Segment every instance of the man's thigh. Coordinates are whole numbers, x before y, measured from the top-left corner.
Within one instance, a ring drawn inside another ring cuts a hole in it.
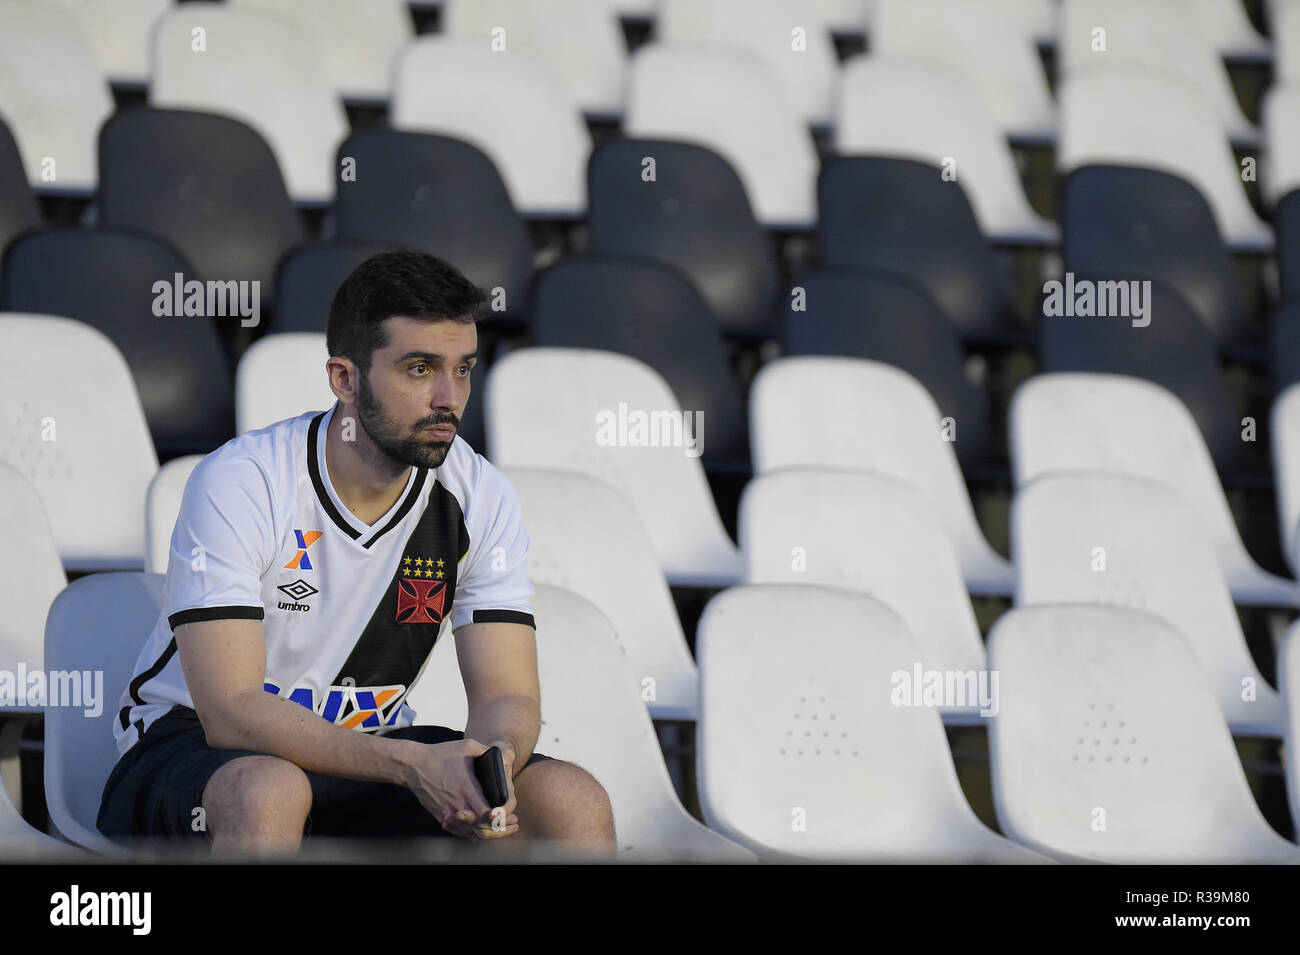
[[[206,837],[206,819],[202,807],[202,796],[209,780],[224,765],[241,757],[261,755],[247,750],[217,750],[208,746],[196,713],[184,707],[176,707],[152,724],[142,739],[118,761],[106,783],[97,822],[101,834],[116,839],[149,838],[177,839]]]

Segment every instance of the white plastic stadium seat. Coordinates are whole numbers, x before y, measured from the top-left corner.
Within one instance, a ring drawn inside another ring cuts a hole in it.
[[[1244,61],[1266,61],[1271,58],[1272,48],[1268,40],[1259,34],[1247,15],[1243,0],[1186,0],[1185,8],[1190,7],[1193,18],[1203,36],[1207,37],[1221,55],[1229,60]]]
[[[1271,412],[1271,448],[1276,487],[1276,498],[1279,517],[1279,537],[1284,555],[1293,572],[1300,570],[1300,385],[1291,385],[1276,398]]]
[[[77,850],[37,830],[25,821],[11,802],[4,785],[0,782],[0,857],[5,863],[26,862],[67,861],[80,854]]]
[[[657,11],[658,0],[595,0],[594,5],[607,9],[624,19],[636,19],[653,20]]]
[[[627,51],[616,11],[606,5],[583,0],[473,0],[450,0],[443,6],[442,31],[447,35],[470,38],[485,45],[500,35],[509,49],[526,50],[545,64],[563,84],[568,94],[586,113],[603,116],[619,116],[623,109]],[[493,34],[499,28],[505,34]]]
[[[1189,15],[1188,8],[1198,0],[1064,0],[1061,41],[1058,45],[1062,77],[1071,79],[1095,72],[1148,72],[1160,75],[1183,90],[1190,99],[1206,110],[1205,122],[1216,116],[1222,131],[1241,145],[1257,144],[1260,132],[1241,111],[1225,66],[1211,36],[1205,34],[1195,14]]]
[[[1300,622],[1295,622],[1287,631],[1282,641],[1277,664],[1278,682],[1286,713],[1286,721],[1284,733],[1284,750],[1287,757],[1285,761],[1288,800],[1293,820],[1300,818],[1300,760],[1295,759],[1300,750]]]
[[[528,564],[530,581],[569,589],[595,604],[612,622],[642,687],[654,689],[646,704],[653,719],[690,720],[696,717],[698,689],[697,672],[666,581],[656,560],[650,538],[631,502],[605,482],[574,472],[509,467],[504,469],[518,495],[530,541]]]
[[[327,70],[324,52],[297,20],[246,6],[184,3],[158,20],[153,39],[153,72],[149,94],[150,106],[197,110],[228,115],[251,126],[267,141],[277,160],[290,196],[297,202],[319,204],[333,201],[336,181],[335,153],[348,131],[346,112]],[[201,29],[205,49],[197,52],[192,45],[198,42],[192,31]]]
[[[729,589],[713,598],[704,611],[696,644],[701,674],[701,707],[697,756],[701,809],[710,827],[775,860],[809,859],[868,862],[1041,862],[1047,860],[996,835],[980,822],[963,796],[937,709],[907,701],[895,674],[911,674],[922,652],[900,618],[876,599],[848,591],[809,585],[756,585]]]
[[[1265,95],[1262,111],[1267,145],[1267,156],[1260,169],[1260,184],[1268,205],[1273,205],[1291,192],[1300,189],[1300,81],[1288,85],[1274,85]]]
[[[948,535],[925,498],[911,486],[888,477],[866,472],[788,469],[753,478],[745,489],[740,508],[740,534],[749,583],[817,584],[857,591],[877,599],[898,614],[919,645],[921,662],[926,670],[978,671],[986,666],[981,634]],[[963,722],[979,722],[978,707],[948,704],[940,712]]]
[[[98,130],[114,109],[113,99],[90,36],[72,11],[57,4],[36,0],[0,0],[0,117],[13,131],[30,185],[34,190],[84,195],[95,191],[98,180]]]
[[[328,356],[325,333],[296,332],[267,335],[250,346],[241,358],[236,370],[235,385],[237,432],[242,434],[314,410],[327,410],[337,401],[330,387],[326,367]]]
[[[668,45],[689,44],[715,48],[731,48],[758,58],[768,64],[793,102],[796,112],[807,123],[823,125],[832,120],[838,63],[829,25],[817,4],[798,0],[660,0],[655,38]]]
[[[561,78],[525,49],[510,47],[494,53],[490,38],[426,36],[407,44],[394,63],[394,92],[389,121],[395,129],[442,134],[468,141],[487,154],[500,172],[516,210],[527,216],[581,217],[586,211],[586,166],[591,150],[591,139],[578,104],[568,93]]]
[[[653,724],[642,700],[639,679],[611,622],[588,600],[561,588],[538,583],[532,601],[536,618],[542,725],[535,751],[580,765],[604,786],[613,808],[619,856],[630,859],[676,861],[752,862],[754,855],[693,819],[679,803],[660,750]],[[445,626],[425,667],[406,700],[416,711],[418,725],[442,725],[461,730],[466,724],[468,709],[452,632]]]
[[[863,35],[868,27],[868,9],[875,0],[805,0],[804,6],[813,11],[834,34]]]
[[[670,418],[683,407],[661,376],[646,364],[628,356],[595,350],[532,347],[515,351],[495,363],[488,373],[485,410],[490,460],[499,467],[517,466],[579,471],[607,481],[632,502],[651,538],[660,566],[672,585],[720,587],[740,581],[741,559],[718,514],[700,459],[689,447],[671,445],[672,434],[646,434],[647,440],[660,439],[659,445],[629,446],[631,432],[620,434],[620,412],[643,414],[651,423]],[[601,447],[597,439],[613,428],[615,444]],[[700,437],[707,442],[707,428]]]
[[[1293,0],[1275,0],[1270,8],[1271,31],[1275,46],[1274,82],[1279,85],[1300,82],[1300,4]]]
[[[1211,541],[1235,601],[1242,605],[1290,606],[1300,605],[1300,590],[1295,582],[1268,573],[1254,563],[1241,540],[1223,489],[1199,429],[1185,406],[1171,393],[1155,384],[1126,376],[1079,373],[1057,373],[1032,377],[1014,394],[1009,415],[1009,436],[1015,481],[1019,487],[1047,473],[1093,471],[1147,477],[1176,491],[1198,516]]]
[[[918,61],[872,56],[856,56],[843,67],[841,99],[835,131],[835,150],[842,155],[872,155],[914,159],[944,166],[955,160],[955,176],[969,197],[982,231],[994,241],[1033,243],[1056,243],[1061,235],[1058,225],[1038,215],[1029,204],[1012,154],[995,118],[976,88],[959,73]],[[944,185],[936,174],[936,189]]]
[[[1023,0],[994,0],[974,5],[966,0],[879,0],[871,38],[872,53],[895,59],[913,59],[929,63],[941,70],[960,70],[967,83],[976,90],[1001,131],[1012,138],[1039,140],[1055,139],[1057,116],[1034,36],[1024,25],[1027,14]]]
[[[135,661],[162,608],[164,575],[140,573],[94,574],[74,581],[55,599],[46,628],[45,655],[47,670],[103,673],[101,712],[90,716],[84,707],[47,707],[45,719],[45,790],[52,828],[69,841],[99,853],[118,855],[126,852],[97,831],[96,822],[103,787],[118,757],[112,726],[118,715],[118,699],[131,678]]]
[[[62,4],[77,15],[94,46],[99,64],[112,82],[137,86],[145,86],[149,77],[149,38],[154,21],[172,6],[172,0],[61,0]]]
[[[989,637],[990,665],[1001,674],[1002,700],[989,739],[995,805],[1000,828],[1014,840],[1067,860],[1124,863],[1298,863],[1300,849],[1277,834],[1263,818],[1253,798],[1225,722],[1188,642],[1166,621],[1140,610],[1119,607],[1048,605],[1014,610],[999,619]]]
[[[1207,198],[1224,242],[1240,250],[1269,250],[1274,244],[1273,230],[1257,216],[1249,203],[1233,151],[1202,97],[1178,80],[1138,69],[1114,69],[1084,72],[1066,78],[1059,93],[1062,116],[1057,158],[1058,170],[1062,175],[1086,164],[1107,164],[1145,167],[1179,175],[1196,185]]]
[[[234,0],[235,5],[262,9],[293,19],[303,34],[309,36],[321,52],[333,87],[348,101],[381,101],[387,99],[391,91],[391,64],[399,49],[414,36],[414,26],[405,0],[314,0],[309,5],[296,0]]]
[[[1008,7],[1014,11],[1022,30],[1030,35],[1039,45],[1052,47],[1056,45],[1059,31],[1060,15],[1060,3],[1056,0],[1004,0]]]
[[[106,335],[83,323],[54,316],[0,313],[0,420],[13,440],[0,445],[0,459],[24,473],[37,489],[51,523],[62,561],[69,570],[137,569],[143,565],[144,493],[159,465],[136,388],[126,361]]]
[[[176,458],[161,467],[149,485],[146,500],[146,545],[145,572],[165,574],[168,567],[171,537],[179,514],[185,487],[196,465],[203,459],[203,455],[189,455]]]
[[[51,603],[67,583],[50,522],[38,491],[23,472],[7,464],[0,463],[0,527],[4,528],[5,547],[0,552],[0,604],[6,611],[0,618],[0,671],[16,674],[21,663],[29,673],[43,669],[45,622]],[[0,698],[0,712],[39,712],[39,705]]]
[[[947,529],[970,593],[982,595],[1011,595],[1014,587],[1014,568],[987,543],[980,528],[952,445],[942,439],[941,412],[922,384],[903,371],[881,362],[839,357],[787,357],[767,363],[755,377],[750,394],[751,445],[755,472],[762,474],[789,467],[839,468],[878,472],[911,484],[923,493]],[[800,395],[800,402],[791,402],[789,395]]]
[[[1060,603],[1096,603],[1135,606],[1163,616],[1187,638],[1229,723],[1241,734],[1280,735],[1283,715],[1279,698],[1257,669],[1245,641],[1232,599],[1203,528],[1175,490],[1147,479],[1113,474],[1061,474],[1042,475],[1017,491],[1012,511],[1012,534],[1018,574],[1017,605]]]
[[[684,44],[651,44],[638,49],[632,60],[625,131],[631,137],[695,142],[722,155],[738,173],[756,218],[767,227],[806,229],[816,223],[816,180],[819,166],[814,141],[776,71],[759,56],[747,51]]]

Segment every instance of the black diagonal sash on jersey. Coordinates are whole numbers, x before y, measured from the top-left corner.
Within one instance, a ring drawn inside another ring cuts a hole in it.
[[[345,663],[332,682],[336,687],[347,682],[359,687],[411,686],[435,643],[442,621],[451,613],[458,565],[469,549],[469,534],[459,502],[441,483],[434,482],[425,511],[404,546],[396,572]]]

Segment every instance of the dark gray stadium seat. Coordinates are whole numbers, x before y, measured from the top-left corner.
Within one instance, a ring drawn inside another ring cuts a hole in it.
[[[956,453],[964,468],[994,466],[988,395],[965,377],[963,351],[946,315],[924,289],[902,274],[882,271],[827,270],[802,275],[794,286],[804,290],[804,311],[794,311],[790,297],[783,310],[782,353],[793,356],[824,355],[865,358],[896,366],[921,382],[933,396],[944,416],[953,416],[957,425]]]
[[[959,183],[943,180],[940,167],[917,161],[879,157],[843,157],[824,164],[818,182],[820,263],[827,268],[883,269],[908,276],[937,301],[959,335],[972,340],[1017,343],[1027,340],[1027,333],[1015,321],[1009,288],[999,273],[994,255],[979,227],[969,201]]]
[[[325,332],[331,303],[338,288],[354,269],[366,259],[391,247],[378,243],[337,241],[313,243],[293,249],[281,261],[277,271],[275,308],[269,332]]]
[[[100,221],[107,226],[138,229],[167,239],[189,260],[202,280],[259,280],[262,302],[273,301],[274,268],[285,251],[303,239],[303,227],[285,189],[274,155],[262,137],[246,125],[231,118],[198,112],[141,108],[117,112],[105,124],[100,135]]]
[[[51,314],[76,319],[103,332],[123,354],[131,370],[157,450],[163,456],[211,451],[234,435],[233,381],[216,329],[216,323],[240,321],[239,317],[155,316],[153,284],[162,280],[171,286],[175,273],[193,277],[193,268],[174,248],[152,237],[118,230],[58,228],[29,233],[11,243],[6,255],[0,307],[9,311]]]
[[[716,464],[737,466],[748,461],[748,429],[740,387],[734,378],[717,318],[689,279],[674,268],[648,260],[620,257],[585,257],[566,260],[541,273],[536,285],[531,323],[533,343],[540,346],[600,349],[629,355],[651,365],[669,384],[684,409],[704,412],[702,460],[710,467]]]
[[[15,141],[8,127],[0,120],[0,255],[16,235],[41,223],[41,216],[36,199],[29,187],[22,160]]]
[[[1287,194],[1277,205],[1274,218],[1277,240],[1277,260],[1280,273],[1282,296],[1287,301],[1300,300],[1300,188]]]
[[[1146,327],[1133,327],[1131,318],[1115,317],[1042,316],[1039,323],[1041,367],[1042,372],[1090,372],[1126,375],[1149,380],[1169,390],[1187,406],[1200,428],[1219,472],[1236,475],[1257,470],[1263,462],[1249,451],[1252,446],[1240,439],[1241,423],[1234,411],[1213,338],[1198,316],[1171,285],[1153,279],[1151,287],[1150,322]],[[1137,276],[1110,275],[1098,276],[1076,275],[1075,282],[1141,279]]]
[[[1282,305],[1274,316],[1270,324],[1272,365],[1274,393],[1279,394],[1288,387],[1300,381],[1300,297]]]
[[[1065,270],[1096,276],[1119,274],[1160,279],[1172,285],[1199,316],[1219,344],[1230,343],[1240,338],[1246,318],[1246,304],[1231,255],[1221,238],[1210,206],[1196,186],[1180,177],[1152,169],[1103,165],[1076,168],[1065,180],[1063,210],[1063,249]]]
[[[485,153],[463,141],[438,135],[369,128],[355,133],[341,145],[338,155],[356,160],[356,180],[339,182],[336,205],[339,237],[348,240],[390,244],[424,250],[448,261],[485,290],[504,289],[506,309],[485,313],[497,318],[517,318],[526,312],[534,248],[495,166]]]
[[[684,143],[643,140],[612,140],[593,151],[588,168],[590,251],[596,254],[638,256],[668,263],[689,276],[720,320],[724,333],[737,338],[765,338],[771,334],[771,310],[780,279],[772,241],[755,220],[741,180],[723,157],[703,147]],[[643,181],[643,162],[648,156],[655,161],[655,181]]]

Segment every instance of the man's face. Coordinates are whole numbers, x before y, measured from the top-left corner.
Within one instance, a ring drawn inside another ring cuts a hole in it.
[[[361,427],[378,449],[398,464],[436,469],[444,462],[460,424],[470,392],[470,372],[477,360],[477,326],[449,321],[426,321],[396,317],[385,320],[389,344],[373,352],[368,373],[359,375],[357,411]]]

